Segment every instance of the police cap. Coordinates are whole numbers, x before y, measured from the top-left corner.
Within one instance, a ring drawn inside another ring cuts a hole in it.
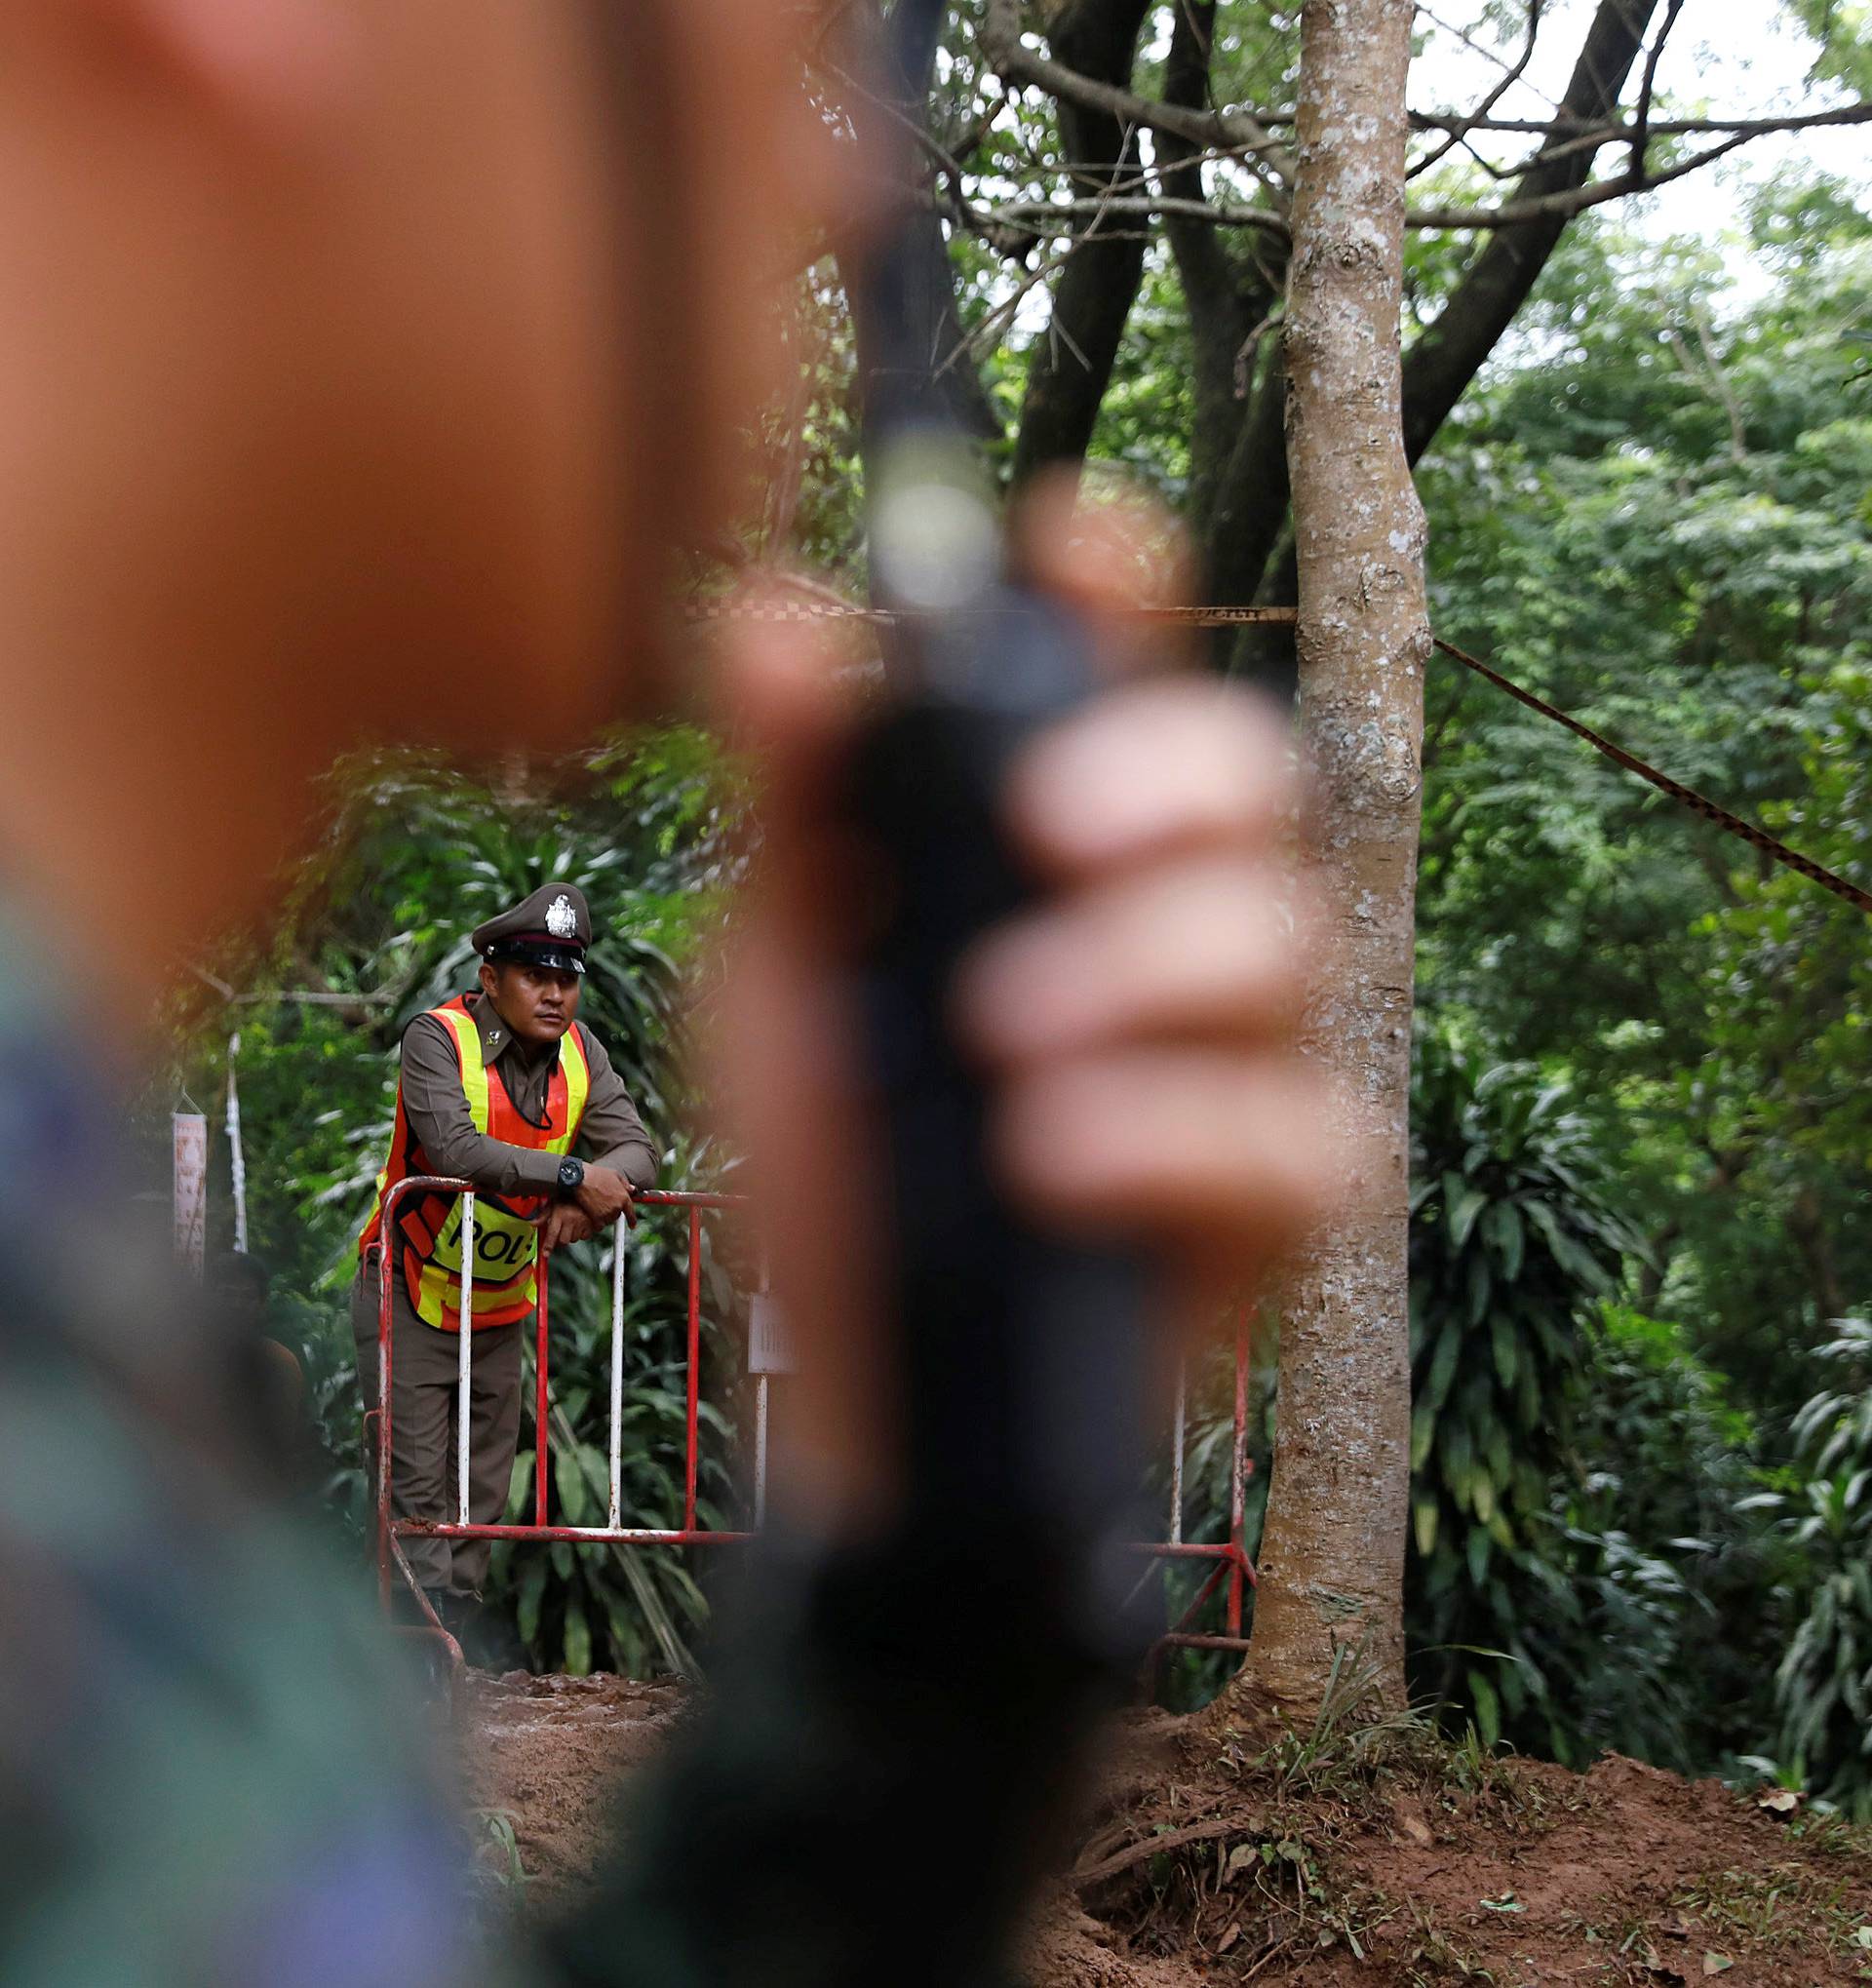
[[[471,935],[472,948],[489,962],[512,961],[581,974],[585,971],[584,955],[591,936],[591,920],[586,897],[575,885],[548,882],[510,909],[480,924]]]

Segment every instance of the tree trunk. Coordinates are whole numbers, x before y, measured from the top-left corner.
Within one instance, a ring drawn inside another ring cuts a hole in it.
[[[1399,338],[1411,0],[1306,0],[1298,117],[1299,167],[1286,336],[1289,394],[1288,452],[1295,508],[1302,730],[1310,782],[1307,838],[1324,917],[1318,980],[1307,1017],[1307,1051],[1331,1072],[1342,1149],[1341,1201],[1332,1223],[1309,1243],[1283,1314],[1275,1450],[1249,1668],[1254,1683],[1304,1712],[1320,1704],[1340,1646],[1358,1645],[1386,1703],[1404,1701],[1402,1590],[1407,1516],[1410,1421],[1407,1284],[1408,1109],[1424,667],[1429,651],[1423,562],[1425,529],[1403,451]]]

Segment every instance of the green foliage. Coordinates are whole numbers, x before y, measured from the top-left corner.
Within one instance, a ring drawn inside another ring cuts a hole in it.
[[[1693,1773],[1729,1766],[1773,1728],[1770,1681],[1787,1631],[1786,1592],[1800,1579],[1801,1552],[1777,1531],[1755,1428],[1678,1328],[1610,1301],[1632,1260],[1633,1240],[1611,1201],[1600,1131],[1565,1089],[1515,1064],[1483,1066],[1426,1028],[1416,1068],[1412,1247],[1415,1394],[1411,1538],[1405,1597],[1412,1692],[1448,1731],[1582,1764],[1607,1746]],[[1232,1420],[1232,1363],[1228,1347],[1215,1350],[1193,1385],[1186,1484],[1186,1538],[1226,1538]],[[1246,1543],[1257,1546],[1266,1492],[1273,1395],[1270,1335],[1259,1334],[1250,1423]],[[1184,1651],[1164,1666],[1163,1695],[1175,1706],[1201,1703],[1227,1680],[1225,1657]],[[1164,1580],[1173,1615],[1196,1594],[1202,1575],[1181,1568]],[[1221,1627],[1219,1596],[1199,1626]]]
[[[1626,240],[1606,227],[1576,229],[1547,272],[1502,366],[1473,395],[1420,477],[1431,522],[1432,619],[1539,691],[1850,876],[1863,875],[1872,464],[1872,388],[1853,328],[1872,326],[1869,224],[1834,182],[1788,180],[1755,197],[1748,221],[1767,287],[1738,297],[1723,261],[1701,242]],[[1816,1383],[1809,1349],[1872,1282],[1872,1228],[1863,1221],[1868,1110],[1858,1081],[1867,990],[1863,919],[1455,670],[1429,676],[1419,963],[1425,996],[1467,1031],[1572,1076],[1656,1261],[1638,1272],[1641,1302],[1691,1326],[1696,1346],[1761,1409],[1790,1413]]]
[[[1458,1722],[1473,1716],[1485,1738],[1536,1739],[1565,1756],[1568,1747],[1544,1628],[1555,1603],[1549,1508],[1590,1352],[1586,1325],[1596,1302],[1615,1290],[1630,1238],[1606,1199],[1587,1123],[1568,1108],[1567,1090],[1517,1065],[1478,1070],[1460,1050],[1426,1033],[1416,1065],[1412,1257],[1412,1518],[1407,1627],[1414,1650],[1413,1686]]]
[[[1847,1469],[1809,1492],[1787,1423],[1833,1358],[1815,1350],[1872,1283],[1865,1164],[1872,1129],[1862,1073],[1871,965],[1863,916],[1697,822],[1482,684],[1431,675],[1420,935],[1421,983],[1443,1028],[1563,1073],[1647,1254],[1631,1263],[1639,1312],[1613,1307],[1587,1336],[1548,1519],[1529,1534],[1531,1588],[1505,1611],[1542,1664],[1547,1734],[1504,1724],[1523,1743],[1585,1754],[1606,1745],[1707,1773],[1779,1735],[1780,1757],[1833,1785],[1852,1718],[1837,1682],[1852,1585]],[[1431,521],[1433,619],[1456,640],[1845,875],[1863,879],[1869,775],[1872,430],[1863,329],[1872,325],[1872,225],[1840,183],[1788,176],[1753,194],[1746,218],[1758,279],[1744,296],[1710,245],[1576,228],[1548,270],[1512,346],[1444,436],[1421,479]],[[1773,1523],[1782,1496],[1808,1501],[1796,1527]]]
[[[515,1813],[507,1809],[473,1809],[471,1819],[480,1826],[481,1839],[477,1855],[478,1868],[496,1885],[516,1894],[524,1894],[527,1880],[519,1846]]]
[[[1585,1394],[1576,1418],[1573,1454],[1555,1497],[1560,1565],[1577,1607],[1578,1635],[1567,1658],[1566,1717],[1580,1755],[1613,1748],[1692,1774],[1723,1767],[1770,1728],[1769,1681],[1787,1627],[1781,1598],[1798,1563],[1771,1521],[1774,1498],[1757,1458],[1757,1435],[1750,1419],[1729,1405],[1725,1384],[1691,1351],[1683,1328],[1609,1305],[1595,1327]]]
[[[223,1010],[204,995],[182,1021],[187,1081],[196,1095],[212,1095],[223,1077],[227,1034],[237,1027],[253,1247],[273,1271],[270,1328],[301,1354],[324,1459],[324,1495],[364,1534],[359,1404],[346,1302],[361,1229],[392,1123],[398,1041],[409,1019],[473,984],[472,926],[550,877],[579,884],[590,901],[597,932],[579,1014],[606,1045],[654,1136],[668,1143],[662,1186],[712,1186],[718,1164],[678,1131],[682,1101],[673,1059],[690,961],[737,871],[739,804],[735,776],[704,734],[681,728],[630,735],[552,776],[517,772],[495,787],[468,780],[424,758],[364,759],[334,775],[332,819],[317,857],[300,873],[267,951],[222,963],[245,999]],[[535,1668],[650,1670],[680,1658],[682,1632],[707,1615],[692,1570],[679,1555],[644,1552],[633,1569],[593,1549],[496,1547],[490,1592],[508,1607]],[[651,1215],[628,1237],[623,1503],[630,1522],[661,1528],[682,1522],[687,1238],[682,1220]],[[603,1510],[606,1496],[611,1242],[607,1237],[557,1255],[552,1267],[552,1388],[574,1441],[555,1464],[556,1508],[576,1522]],[[729,1351],[737,1300],[710,1223],[704,1225],[704,1439],[697,1502],[705,1523],[724,1522],[736,1500],[730,1416],[738,1368]],[[509,1510],[530,1514],[534,1464],[528,1413]]]
[[[1780,1760],[1798,1764],[1812,1791],[1863,1819],[1872,1818],[1872,1320],[1837,1320],[1838,1336],[1818,1350],[1837,1382],[1809,1400],[1796,1419],[1792,1434],[1811,1469],[1785,1523],[1807,1557],[1806,1576],[1798,1595],[1802,1617],[1774,1680],[1779,1722],[1776,1748]]]
[[[1415,1096],[1420,1152],[1412,1249],[1414,1339],[1413,1527],[1406,1605],[1413,1686],[1456,1732],[1471,1720],[1486,1743],[1501,1739],[1579,1765],[1609,1746],[1692,1773],[1732,1759],[1769,1727],[1767,1686],[1784,1618],[1774,1602],[1795,1565],[1767,1518],[1753,1427],[1675,1327],[1611,1303],[1634,1241],[1608,1199],[1608,1168],[1597,1130],[1558,1084],[1541,1085],[1525,1067],[1499,1066],[1480,1072],[1430,1034],[1420,1056]]]

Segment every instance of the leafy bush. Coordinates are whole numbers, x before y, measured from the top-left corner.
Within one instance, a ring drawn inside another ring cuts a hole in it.
[[[1564,1715],[1580,1756],[1610,1747],[1692,1774],[1729,1765],[1770,1728],[1769,1683],[1785,1623],[1780,1600],[1791,1573],[1791,1551],[1772,1523],[1772,1503],[1750,1419],[1728,1405],[1724,1382],[1691,1351],[1681,1328],[1610,1305],[1595,1329],[1585,1395],[1576,1416],[1573,1466],[1557,1490],[1556,1509],[1575,1633],[1565,1667]]]
[[[1414,1352],[1413,1534],[1406,1601],[1413,1685],[1449,1723],[1578,1765],[1608,1747],[1691,1773],[1729,1765],[1768,1728],[1767,1690],[1781,1620],[1775,1600],[1790,1575],[1789,1551],[1771,1525],[1751,1423],[1727,1405],[1724,1383],[1692,1352],[1681,1330],[1609,1302],[1634,1242],[1612,1203],[1592,1123],[1570,1107],[1566,1090],[1511,1064],[1480,1072],[1431,1037],[1420,1059],[1416,1099],[1419,1155],[1412,1246]]]
[[[1778,1753],[1817,1795],[1863,1818],[1872,1816],[1872,1319],[1837,1320],[1838,1336],[1819,1349],[1820,1357],[1841,1369],[1839,1385],[1811,1397],[1794,1421],[1793,1436],[1811,1470],[1785,1524],[1807,1557],[1807,1577],[1797,1597],[1802,1616],[1774,1677]]]
[[[1414,1103],[1416,1180],[1412,1199],[1412,1532],[1406,1606],[1413,1690],[1458,1723],[1473,1717],[1486,1739],[1506,1735],[1567,1756],[1568,1744],[1542,1628],[1571,1603],[1552,1537],[1551,1501],[1590,1354],[1587,1320],[1616,1286],[1630,1238],[1608,1202],[1586,1122],[1567,1108],[1567,1090],[1510,1063],[1478,1072],[1464,1055],[1427,1030],[1420,1041]]]
[[[1786,1623],[1785,1594],[1798,1576],[1798,1549],[1776,1528],[1752,1423],[1728,1405],[1725,1382],[1695,1355],[1682,1329],[1610,1302],[1632,1243],[1611,1200],[1592,1124],[1524,1065],[1478,1066],[1426,1028],[1415,1072],[1416,1174],[1412,1217],[1414,1423],[1412,1545],[1407,1569],[1406,1615],[1413,1695],[1453,1729],[1580,1764],[1608,1746],[1692,1773],[1730,1767],[1772,1727],[1771,1680]],[[1226,1538],[1233,1399],[1228,1349],[1221,1347],[1192,1379],[1185,1536],[1198,1541]],[[1259,1341],[1249,1431],[1247,1544],[1257,1546],[1270,1452],[1272,1334]],[[1202,1702],[1225,1683],[1228,1662],[1213,1653],[1184,1653],[1164,1667],[1165,1700],[1182,1708]],[[1164,1578],[1172,1615],[1196,1593],[1204,1571],[1181,1567]],[[1220,1628],[1218,1599],[1198,1626]]]

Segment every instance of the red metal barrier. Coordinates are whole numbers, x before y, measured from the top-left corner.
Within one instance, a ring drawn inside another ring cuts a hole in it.
[[[472,1316],[475,1188],[463,1178],[413,1175],[395,1184],[385,1197],[379,1264],[379,1408],[366,1417],[376,1423],[376,1549],[380,1593],[387,1607],[396,1575],[416,1587],[399,1540],[417,1537],[682,1546],[731,1544],[749,1540],[754,1533],[697,1527],[702,1214],[741,1206],[745,1196],[648,1190],[635,1196],[639,1208],[684,1208],[687,1228],[685,1455],[682,1523],[677,1530],[624,1526],[620,1509],[624,1251],[613,1251],[609,1490],[606,1523],[599,1527],[549,1524],[549,1323],[548,1258],[538,1259],[534,1413],[535,1456],[533,1523],[473,1523],[467,1517],[469,1394],[474,1334],[460,1334],[457,1463],[454,1518],[426,1520],[392,1516],[392,1307],[397,1206],[406,1195],[424,1191],[462,1195],[463,1314]],[[1247,1333],[1245,1320],[1237,1326],[1234,1353],[1234,1409],[1228,1538],[1221,1542],[1187,1542],[1182,1538],[1185,1397],[1179,1379],[1168,1540],[1139,1542],[1138,1551],[1167,1559],[1213,1560],[1215,1569],[1170,1633],[1158,1643],[1240,1649],[1244,1590],[1257,1577],[1242,1540],[1246,1475]],[[1226,1578],[1225,1637],[1189,1633],[1187,1625]],[[760,1376],[756,1510],[764,1506],[766,1376]],[[415,1598],[435,1622],[419,1587]]]
[[[1246,1478],[1252,1466],[1246,1444],[1249,1355],[1248,1322],[1245,1311],[1238,1315],[1233,1347],[1233,1406],[1228,1534],[1226,1541],[1194,1545],[1182,1540],[1182,1519],[1186,1394],[1184,1377],[1179,1372],[1173,1439],[1172,1502],[1168,1541],[1144,1545],[1142,1550],[1161,1558],[1213,1559],[1217,1565],[1169,1631],[1153,1645],[1150,1660],[1152,1666],[1167,1647],[1189,1647],[1245,1652],[1248,1644],[1242,1634],[1245,1588],[1258,1582],[1255,1567],[1245,1548]],[[1226,1578],[1225,1635],[1192,1633],[1188,1627]]]
[[[392,1309],[395,1211],[404,1195],[420,1192],[451,1192],[463,1195],[463,1308],[471,1309],[474,1187],[466,1179],[414,1175],[397,1183],[386,1195],[383,1216],[385,1246],[379,1258],[379,1376],[376,1459],[376,1536],[380,1592],[387,1602],[395,1573],[409,1574],[395,1541],[415,1537],[532,1540],[602,1541],[645,1545],[703,1545],[742,1541],[749,1533],[700,1528],[695,1524],[699,1409],[702,1212],[738,1205],[742,1196],[647,1191],[635,1196],[639,1207],[682,1207],[688,1211],[686,1448],[683,1523],[680,1529],[633,1528],[619,1524],[623,1252],[615,1252],[613,1286],[612,1381],[607,1524],[581,1527],[549,1524],[549,1282],[546,1257],[538,1261],[534,1393],[535,1471],[532,1524],[472,1523],[467,1517],[467,1394],[472,1358],[473,1332],[461,1334],[455,1517],[427,1521],[392,1516],[391,1466],[394,1452]]]

